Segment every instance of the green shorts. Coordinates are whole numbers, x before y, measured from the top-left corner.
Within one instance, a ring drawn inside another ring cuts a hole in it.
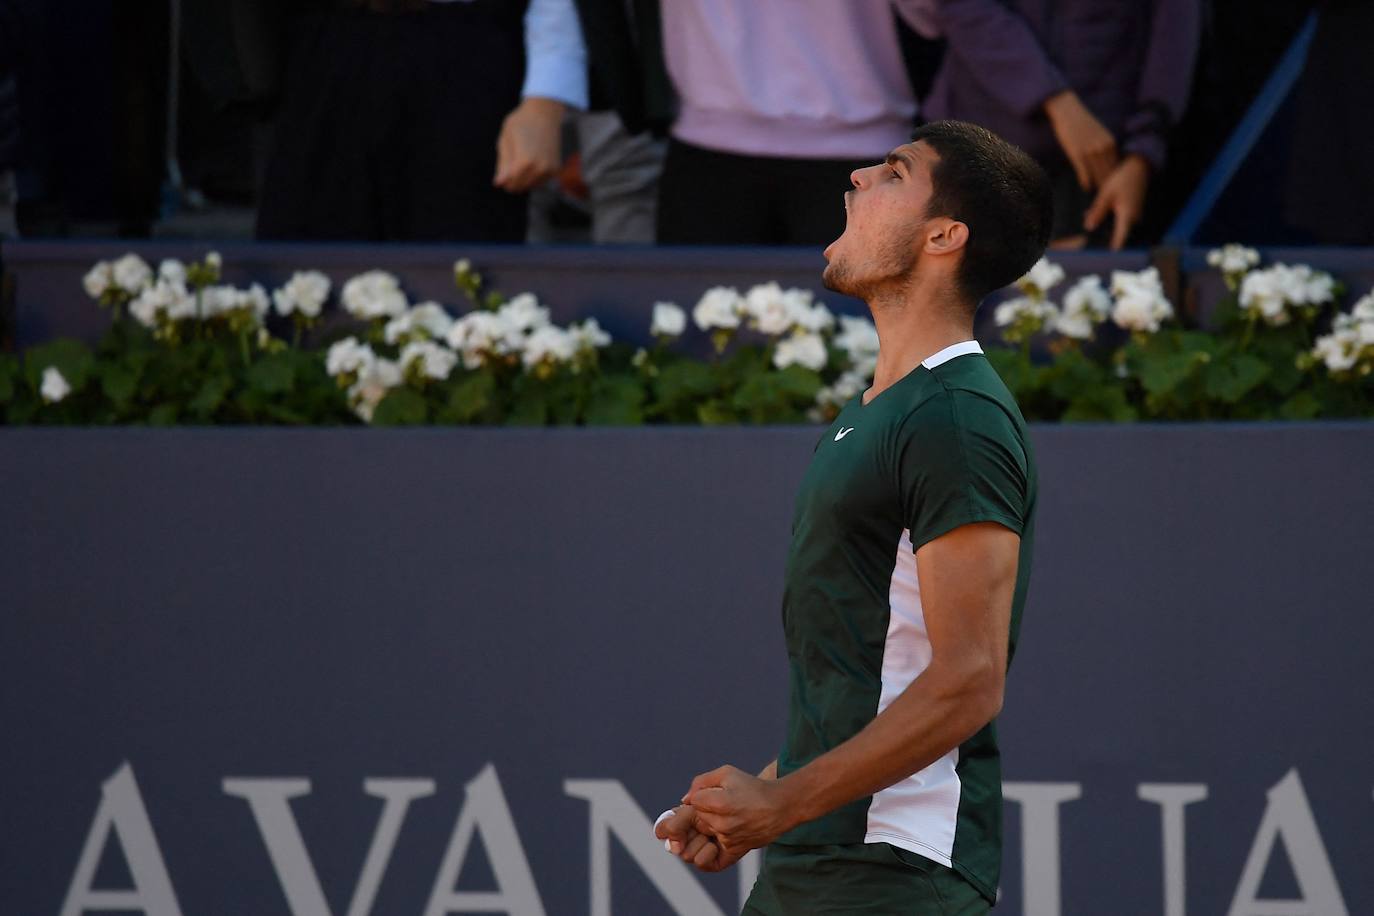
[[[883,843],[816,846],[771,845],[765,850],[762,869],[740,916],[932,916],[984,916],[991,906],[975,887],[953,870],[914,853]]]

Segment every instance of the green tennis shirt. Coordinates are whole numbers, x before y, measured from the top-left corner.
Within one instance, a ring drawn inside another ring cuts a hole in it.
[[[1037,475],[1024,420],[1011,395],[973,340],[940,351],[865,405],[860,395],[849,402],[820,440],[798,494],[785,580],[783,621],[791,674],[787,735],[777,763],[784,776],[855,735],[923,672],[931,660],[914,551],[961,525],[998,522],[1020,535],[1020,554],[1011,616],[1008,659],[1014,651],[1030,572]],[[999,882],[1001,850],[1001,777],[995,723],[990,724],[921,772],[786,833],[778,842],[792,846],[887,842],[956,869],[991,900]]]

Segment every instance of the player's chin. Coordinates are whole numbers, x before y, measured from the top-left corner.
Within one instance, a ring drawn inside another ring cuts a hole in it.
[[[833,245],[826,250],[828,262],[822,274],[822,284],[827,289],[844,294],[848,294],[846,279],[846,269],[844,259],[832,253]]]

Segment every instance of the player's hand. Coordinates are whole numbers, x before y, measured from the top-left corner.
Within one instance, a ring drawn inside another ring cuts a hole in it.
[[[523,193],[556,173],[561,165],[561,127],[566,105],[556,100],[530,97],[523,100],[504,120],[497,142],[497,168],[493,181],[494,185],[512,193]]]
[[[696,777],[685,799],[686,803],[695,809],[698,830],[713,835],[724,853],[739,858],[752,849],[766,846],[794,825],[784,781],[760,779],[731,766],[725,766]]]
[[[1081,187],[1087,192],[1102,186],[1112,173],[1118,162],[1118,153],[1115,138],[1082,102],[1074,91],[1066,90],[1048,99],[1043,106],[1056,138],[1073,168]]]
[[[668,842],[667,850],[689,864],[705,872],[716,872],[735,864],[741,856],[724,853],[713,837],[696,829],[697,815],[691,806],[683,805],[674,809],[671,815],[660,820],[655,827],[655,837]]]
[[[1131,229],[1139,220],[1143,213],[1146,190],[1148,186],[1150,166],[1143,157],[1133,154],[1126,157],[1104,183],[1091,206],[1085,215],[1084,226],[1090,232],[1096,229],[1110,212],[1114,219],[1110,246],[1112,250],[1119,250],[1125,245]]]

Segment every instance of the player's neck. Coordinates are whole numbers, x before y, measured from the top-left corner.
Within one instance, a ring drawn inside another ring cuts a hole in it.
[[[932,291],[908,290],[904,294],[886,298],[875,298],[870,304],[879,339],[879,349],[873,384],[865,397],[865,403],[908,374],[929,357],[952,345],[973,339],[971,316],[958,306]]]

